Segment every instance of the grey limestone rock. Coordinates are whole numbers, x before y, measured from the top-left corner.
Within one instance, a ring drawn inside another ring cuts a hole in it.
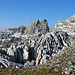
[[[26,28],[22,25],[18,28],[17,29],[17,33],[19,33],[23,34]]]
[[[15,47],[14,49],[12,45],[9,49],[8,47],[7,53],[10,58],[10,61],[14,61],[15,63],[16,60],[16,56],[17,58],[16,53],[17,55],[16,51],[17,49]]]
[[[31,65],[30,61],[28,61],[23,65],[26,66],[30,66]]]
[[[70,72],[69,71],[65,71],[65,74],[70,74]]]
[[[35,20],[32,22],[26,27],[25,34],[29,34],[33,35],[34,33],[43,32],[41,33],[46,34],[49,30],[48,24],[46,19],[44,19],[40,21],[39,20]]]
[[[70,46],[70,42],[69,42],[67,33],[62,31],[59,31],[49,32],[49,29],[48,24],[46,19],[42,19],[41,21],[37,20],[35,20],[29,24],[26,28],[23,26],[18,27],[20,28],[10,28],[1,32],[0,33],[0,49],[1,57],[4,58],[4,61],[9,61],[7,60],[18,63],[22,63],[26,66],[31,65],[38,65],[47,64],[47,61],[51,59],[52,57],[56,57],[62,54],[63,53],[64,53],[65,48]],[[62,22],[64,25],[68,23],[64,21],[59,21],[60,24]],[[6,68],[7,67],[8,67],[8,65],[6,66],[7,65],[3,62],[2,61],[2,59],[0,59],[3,65],[4,63]],[[3,55],[4,54],[6,55]]]
[[[36,65],[40,64],[40,62],[42,63],[46,63],[44,62],[48,59],[45,58],[55,57],[61,54],[63,53],[61,53],[63,48],[66,47],[68,47],[70,43],[68,41],[67,35],[68,36],[66,32],[50,32],[52,33],[48,33],[44,36],[41,36],[39,40],[38,39],[39,44],[38,42],[39,46],[38,44],[38,49],[36,49],[37,52]],[[64,38],[63,39],[63,37],[64,37]],[[66,42],[65,43],[65,41],[66,41]],[[43,60],[44,60],[44,61],[43,62]]]
[[[75,15],[72,16],[64,21],[59,20],[55,25],[54,27],[53,25],[52,31],[59,31],[70,32],[74,32],[75,30]]]

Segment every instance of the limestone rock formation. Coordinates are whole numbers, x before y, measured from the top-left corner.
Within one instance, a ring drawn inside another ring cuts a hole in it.
[[[35,33],[42,32],[40,33],[46,34],[49,30],[48,24],[46,19],[42,19],[41,21],[37,20],[35,20],[32,22],[26,27],[25,34],[31,34],[31,35]]]
[[[17,66],[16,62],[17,63],[20,63],[24,65],[22,66],[35,65],[39,65],[46,64],[49,59],[50,61],[50,59],[60,55],[62,54],[65,48],[70,46],[70,44],[67,33],[62,31],[49,32],[49,29],[48,24],[46,19],[42,19],[41,21],[37,20],[35,20],[29,24],[26,28],[23,26],[18,27],[20,28],[10,28],[6,30],[0,32],[0,51],[2,59],[0,59],[1,64],[3,64],[7,65],[5,64],[9,62],[9,64],[13,64],[14,61]],[[2,61],[3,60],[8,62],[5,63],[3,62]],[[3,65],[0,65],[0,66],[1,67]],[[8,67],[8,66],[9,65],[5,66]],[[63,23],[65,23],[64,21]],[[67,22],[66,23],[67,25]]]
[[[26,28],[22,25],[18,28],[17,29],[17,33],[19,33],[23,34]]]
[[[47,61],[48,59],[49,61],[50,57],[53,57],[52,54],[58,55],[61,53],[58,54],[59,51],[63,49],[63,47],[68,47],[69,45],[68,38],[67,37],[67,33],[63,32],[50,32],[52,33],[47,33],[46,35],[41,37],[38,42],[38,44],[39,44],[37,48],[37,52],[36,65],[41,64],[45,64]]]
[[[60,31],[71,32],[75,32],[75,15],[72,16],[64,21],[61,21],[61,20],[56,23],[54,27],[53,25],[52,31]]]

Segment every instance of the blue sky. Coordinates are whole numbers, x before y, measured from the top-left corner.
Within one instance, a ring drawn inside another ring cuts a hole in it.
[[[6,29],[9,28],[19,27],[21,25],[28,26],[30,22],[31,22],[36,19],[39,19],[41,21],[43,19],[47,19],[49,27],[51,28],[56,24],[58,20],[65,20],[74,14],[75,14],[75,0],[0,0],[0,30]]]

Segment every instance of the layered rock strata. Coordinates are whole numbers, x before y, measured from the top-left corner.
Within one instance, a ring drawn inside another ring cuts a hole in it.
[[[54,27],[53,25],[52,31],[58,31],[71,32],[75,32],[75,15],[72,16],[64,21],[59,20],[55,25]]]

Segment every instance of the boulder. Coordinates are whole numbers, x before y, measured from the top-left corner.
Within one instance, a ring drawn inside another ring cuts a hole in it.
[[[32,67],[33,66],[35,65],[35,61],[33,59],[31,62]]]
[[[24,65],[24,67],[28,66],[32,66],[31,65],[30,61],[27,61]]]
[[[16,48],[11,47],[7,50],[7,54],[10,58],[10,61],[14,61],[15,63],[17,54],[16,52]]]
[[[26,45],[25,48],[23,50],[23,55],[24,63],[28,60],[29,54],[29,49]]]

